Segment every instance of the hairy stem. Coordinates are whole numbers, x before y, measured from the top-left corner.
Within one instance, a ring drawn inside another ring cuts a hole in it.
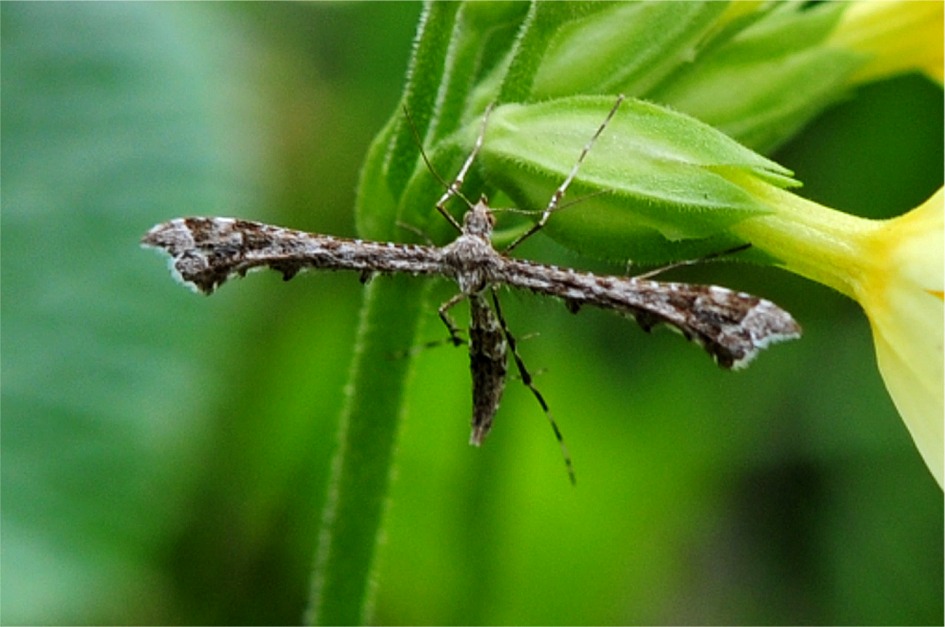
[[[346,400],[339,431],[339,442],[332,468],[328,500],[323,515],[306,624],[346,625],[369,622],[373,597],[370,580],[378,537],[382,530],[403,398],[411,363],[409,359],[393,357],[412,343],[420,314],[427,300],[424,282],[408,277],[384,277],[367,286]]]

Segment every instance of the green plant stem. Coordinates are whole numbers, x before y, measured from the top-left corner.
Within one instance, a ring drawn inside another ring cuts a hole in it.
[[[354,359],[339,430],[339,443],[333,463],[327,502],[323,514],[309,606],[305,623],[345,625],[365,623],[370,620],[373,592],[369,583],[384,516],[404,392],[410,370],[410,359],[395,357],[411,345],[426,298],[425,282],[406,277],[382,277],[367,286],[362,308]]]

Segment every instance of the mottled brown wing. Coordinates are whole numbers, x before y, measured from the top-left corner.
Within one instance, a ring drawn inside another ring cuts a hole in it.
[[[801,328],[789,313],[768,300],[718,286],[654,281],[630,277],[602,276],[507,258],[499,278],[508,285],[563,299],[574,312],[581,306],[589,305],[630,315],[647,331],[657,324],[665,324],[702,346],[723,368],[743,368],[762,350],[771,344],[800,337]]]

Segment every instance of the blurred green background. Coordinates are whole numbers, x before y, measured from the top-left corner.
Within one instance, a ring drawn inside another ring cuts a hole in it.
[[[309,275],[286,286],[275,273],[255,275],[206,300],[172,283],[157,255],[137,249],[138,238],[154,223],[180,215],[223,214],[354,236],[352,210],[358,168],[369,141],[396,107],[420,8],[417,3],[269,4],[4,3],[0,3],[2,46],[2,623],[292,624],[301,619],[362,290],[354,274]],[[943,498],[903,427],[876,370],[868,324],[856,304],[820,286],[773,269],[711,264],[672,272],[672,279],[715,282],[766,296],[790,310],[806,329],[802,341],[775,347],[744,373],[720,372],[701,351],[667,332],[648,336],[626,320],[590,309],[572,317],[560,304],[511,293],[503,300],[507,318],[568,442],[579,478],[572,490],[545,419],[526,388],[511,381],[493,432],[482,450],[468,447],[469,377],[465,351],[443,346],[417,354],[377,574],[376,622],[389,624],[742,623],[940,624],[943,613]],[[875,218],[896,215],[926,199],[943,181],[942,89],[913,75],[870,86],[829,111],[775,156],[805,183],[802,194],[831,206]],[[544,260],[580,265],[583,261],[547,242],[532,248]],[[443,327],[432,310],[422,339],[442,339]],[[433,288],[438,303],[455,289],[443,281]]]

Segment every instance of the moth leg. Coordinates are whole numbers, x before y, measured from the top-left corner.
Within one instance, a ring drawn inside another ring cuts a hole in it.
[[[554,192],[539,220],[528,230],[517,238],[505,249],[505,253],[509,252],[540,230],[544,227],[553,212],[557,210],[568,188],[574,180],[581,165],[594,144],[611,120],[625,97],[621,93],[615,103],[604,120],[582,150],[570,173]]]
[[[522,383],[529,389],[540,405],[552,429],[560,448],[569,478],[572,484],[577,484],[572,460],[562,434],[556,422],[553,417],[549,407],[543,396],[534,384],[531,375],[518,351],[516,342],[510,331],[502,313],[496,290],[492,289],[492,298],[497,318],[520,375]]]
[[[738,253],[751,248],[751,243],[744,243],[722,251],[710,253],[699,258],[682,260],[676,261],[653,269],[638,275],[634,275],[634,278],[641,279],[651,279],[658,275],[677,268],[701,264],[707,261]]]
[[[459,335],[459,330],[448,313],[448,310],[460,302],[467,299],[470,295],[460,292],[438,307],[438,314],[441,320],[447,328],[449,335],[449,341],[455,346],[459,346],[465,342]]]

